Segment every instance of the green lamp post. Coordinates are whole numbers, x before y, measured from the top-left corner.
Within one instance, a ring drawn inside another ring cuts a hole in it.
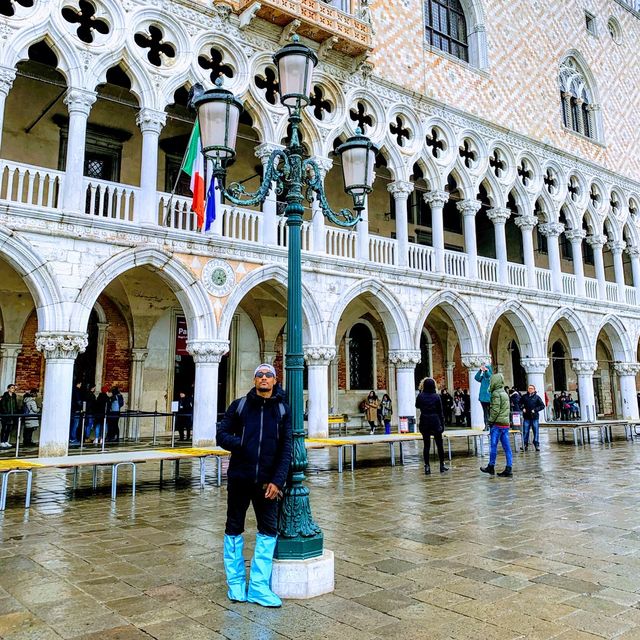
[[[301,227],[303,222],[304,200],[317,200],[324,214],[331,222],[342,227],[353,227],[359,222],[367,194],[372,190],[375,158],[378,149],[360,130],[337,149],[342,159],[345,192],[352,195],[355,213],[347,209],[333,211],[327,201],[319,168],[314,160],[304,158],[299,132],[303,111],[310,99],[313,70],[318,61],[314,52],[294,36],[293,41],[276,52],[273,58],[278,68],[281,103],[287,107],[291,134],[287,148],[273,151],[265,168],[261,186],[254,192],[248,194],[241,183],[234,183],[225,188],[223,183],[229,161],[235,157],[235,146],[242,103],[218,81],[216,88],[205,92],[194,99],[201,130],[203,152],[213,165],[213,177],[224,198],[234,204],[248,206],[263,203],[274,183],[277,194],[285,192],[288,235],[287,349],[285,357],[286,387],[292,417],[293,439],[293,457],[279,519],[279,539],[275,556],[280,559],[306,559],[323,555],[323,538],[321,530],[312,517],[307,486],[303,484],[307,462],[304,435],[303,371],[304,367],[301,265]]]

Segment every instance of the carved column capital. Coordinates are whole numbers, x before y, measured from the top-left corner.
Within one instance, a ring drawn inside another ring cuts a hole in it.
[[[132,362],[141,363],[145,361],[148,355],[148,350],[143,348],[135,348],[131,350],[131,358]]]
[[[614,369],[618,376],[636,376],[640,371],[640,363],[634,362],[621,362],[614,364]]]
[[[316,366],[328,366],[336,356],[337,351],[335,345],[311,345],[304,348],[304,357],[306,362],[309,367]]]
[[[475,216],[482,206],[481,201],[473,199],[461,200],[463,201],[458,202],[456,206],[463,216]]]
[[[579,375],[591,375],[597,370],[598,366],[598,361],[576,361],[572,363],[573,370]]]
[[[521,359],[521,365],[527,374],[544,374],[549,364],[549,358],[528,358],[526,357]]]
[[[389,352],[389,362],[397,368],[403,369],[404,368],[414,368],[421,360],[421,352],[417,350],[397,350]]]
[[[582,229],[565,229],[565,236],[572,242],[580,243],[586,238],[587,232]]]
[[[592,234],[586,238],[586,242],[591,245],[594,250],[598,249],[602,249],[602,248],[606,243],[608,239],[606,235],[602,234]]]
[[[259,145],[255,149],[255,156],[260,159],[263,165],[267,163],[273,151],[284,148],[280,145],[265,142]]]
[[[18,357],[22,350],[23,346],[22,344],[12,343],[2,343],[0,346],[0,357],[4,358],[13,359]]]
[[[501,207],[497,208],[492,208],[487,211],[487,217],[492,221],[494,225],[505,224],[511,215],[511,210],[505,207]]]
[[[530,231],[534,228],[538,221],[538,218],[534,215],[520,215],[514,218],[514,223],[523,231]]]
[[[618,255],[622,253],[626,247],[626,242],[617,240],[619,241],[612,241],[607,244],[613,255]]]
[[[455,368],[455,362],[451,361],[447,361],[445,364],[445,370],[448,371],[453,371]]]
[[[95,92],[79,89],[69,88],[64,99],[64,104],[67,106],[69,113],[80,113],[88,117],[90,113],[91,109],[97,98],[97,93]]]
[[[136,117],[136,122],[142,133],[151,132],[155,133],[159,135],[166,123],[167,113],[158,111],[148,108],[143,108],[138,113]]]
[[[222,358],[229,351],[229,341],[195,341],[187,340],[187,349],[196,364],[219,364]]]
[[[637,258],[640,256],[640,248],[635,246],[628,245],[625,250],[626,252],[632,259]]]
[[[324,181],[324,179],[333,166],[333,160],[329,158],[319,156],[315,156],[311,159],[316,163],[320,172],[321,177]]]
[[[0,67],[0,93],[6,97],[11,89],[16,76],[16,69],[7,67]]]
[[[484,364],[491,363],[491,356],[487,354],[462,354],[462,364],[468,369],[478,369]]]
[[[67,333],[45,332],[38,332],[36,335],[36,349],[41,352],[47,360],[66,359],[75,360],[77,356],[85,351],[88,345],[88,334],[71,332]]]
[[[565,229],[564,224],[557,222],[550,222],[539,225],[540,232],[548,238],[557,237],[563,233]]]
[[[430,204],[431,207],[443,207],[445,203],[449,200],[449,193],[445,191],[441,190],[435,190],[424,194],[423,198],[426,203]]]
[[[397,180],[397,181],[389,183],[387,187],[388,192],[392,194],[396,200],[402,199],[406,200],[410,194],[414,191],[414,184],[408,181]]]

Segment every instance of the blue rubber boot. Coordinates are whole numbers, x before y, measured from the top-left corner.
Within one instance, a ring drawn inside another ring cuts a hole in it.
[[[243,602],[247,601],[246,590],[246,575],[243,554],[243,539],[242,535],[232,536],[224,534],[224,564],[228,587],[227,597],[232,601]]]
[[[271,580],[273,557],[277,540],[277,537],[268,536],[258,533],[256,536],[256,541],[255,550],[251,565],[249,587],[247,597],[248,602],[255,603],[265,607],[279,607],[283,604],[281,600],[271,589]]]

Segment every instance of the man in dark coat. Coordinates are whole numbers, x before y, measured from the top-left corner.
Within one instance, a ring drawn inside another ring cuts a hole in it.
[[[16,415],[18,412],[18,401],[16,393],[16,384],[9,384],[6,389],[0,400],[0,420],[2,427],[0,437],[0,448],[10,448],[9,438],[13,429],[17,427],[18,418]]]
[[[523,433],[524,451],[528,450],[529,440],[529,432],[533,429],[533,443],[536,451],[539,451],[539,417],[540,411],[544,411],[545,407],[545,403],[537,393],[535,386],[530,384],[525,395],[521,399],[521,408],[523,419]]]
[[[270,607],[281,606],[280,598],[271,591],[270,584],[273,557],[277,539],[277,501],[281,496],[287,477],[292,455],[292,428],[289,408],[286,404],[284,391],[277,385],[276,372],[271,364],[258,365],[254,373],[254,386],[245,397],[231,403],[218,427],[217,444],[231,452],[228,474],[227,517],[224,540],[224,562],[229,590],[227,595],[231,601],[247,601]],[[246,512],[251,502],[253,504],[258,530],[250,574],[249,588],[247,593],[243,554],[243,536]]]

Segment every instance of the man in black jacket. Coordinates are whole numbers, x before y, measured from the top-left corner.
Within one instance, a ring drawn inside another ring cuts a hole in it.
[[[545,403],[537,393],[535,386],[530,384],[527,389],[527,393],[521,397],[520,403],[523,420],[523,442],[525,452],[528,448],[529,442],[529,432],[533,428],[533,442],[536,451],[539,451],[539,412],[545,410]]]
[[[270,588],[272,564],[277,538],[278,501],[286,481],[292,454],[292,429],[289,409],[285,402],[285,393],[277,383],[275,368],[269,364],[260,364],[254,372],[254,386],[245,397],[231,403],[218,427],[217,444],[231,452],[228,474],[228,495],[224,545],[224,562],[229,590],[227,595],[231,601],[247,601],[270,607],[281,607],[281,600]],[[253,504],[258,530],[250,574],[249,589],[246,593],[246,578],[243,555],[243,536],[246,512],[251,502]]]

